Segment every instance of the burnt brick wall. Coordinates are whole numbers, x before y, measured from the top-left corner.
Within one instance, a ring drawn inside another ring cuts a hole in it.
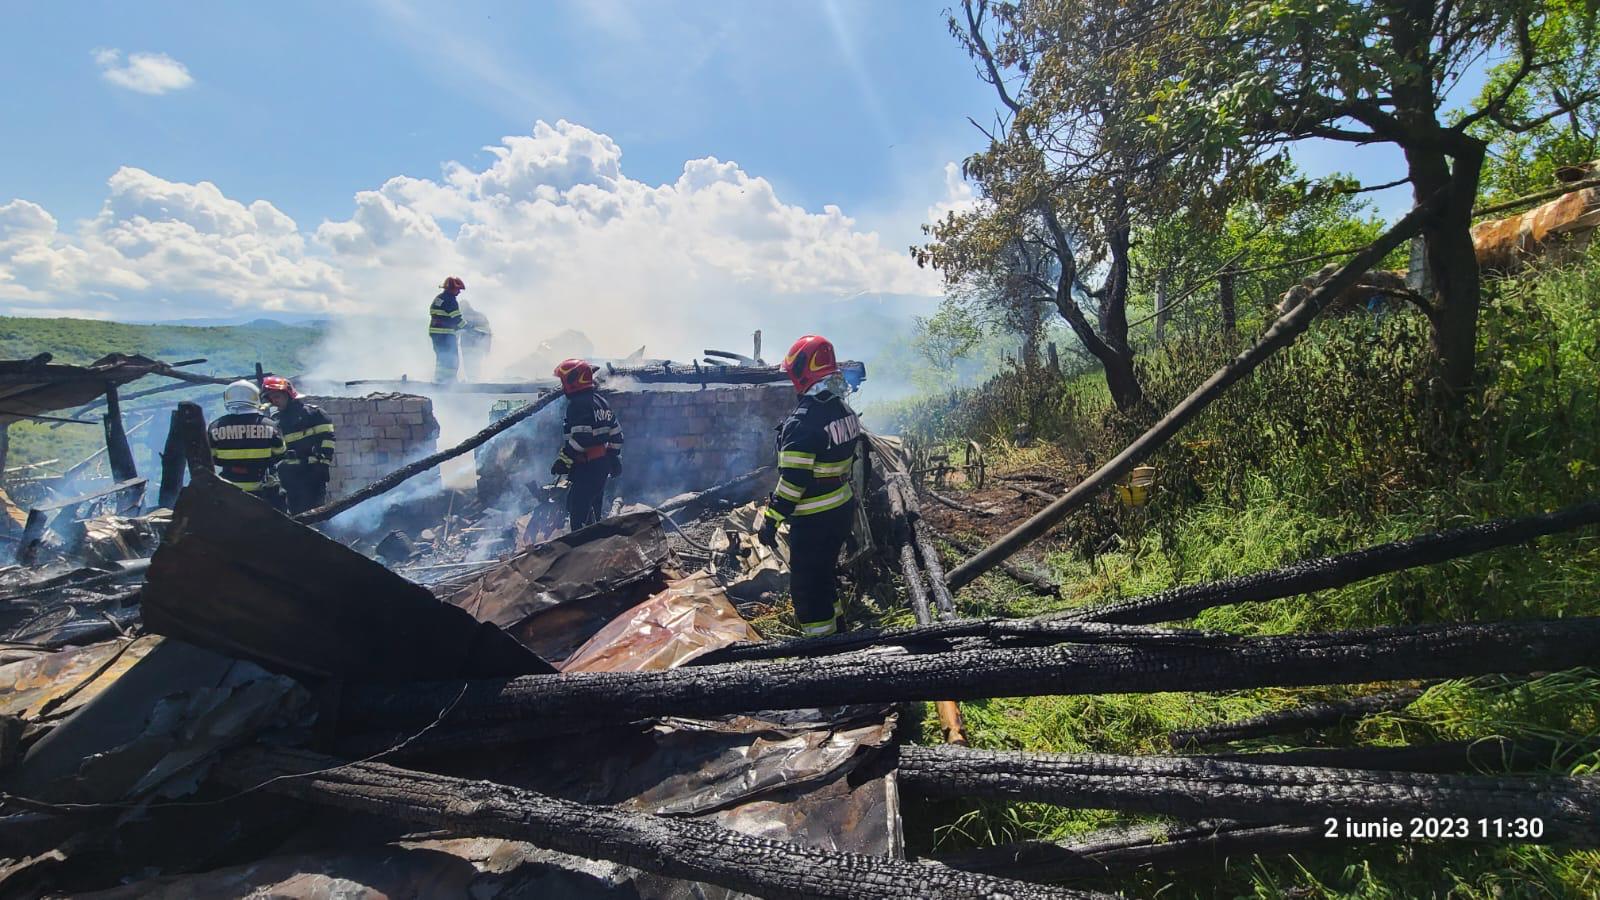
[[[720,386],[703,389],[603,391],[625,433],[624,472],[619,483],[608,489],[607,498],[620,496],[626,501],[653,504],[678,494],[699,490],[776,461],[775,429],[796,405],[793,388],[787,383],[772,385]],[[503,490],[551,480],[549,469],[559,448],[565,401],[559,402],[488,444],[478,456],[480,495],[491,504]]]
[[[350,493],[382,477],[405,463],[436,451],[439,428],[430,398],[390,393],[357,398],[320,396],[305,398],[328,415],[335,428],[336,452],[329,490],[334,497]],[[439,480],[439,470],[435,468],[417,478]]]

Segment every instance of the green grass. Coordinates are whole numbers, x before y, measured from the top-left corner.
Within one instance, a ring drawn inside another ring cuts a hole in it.
[[[1502,515],[1526,514],[1600,496],[1600,258],[1598,252],[1586,266],[1495,285],[1482,315],[1481,393],[1459,419],[1440,414],[1426,390],[1426,332],[1415,317],[1394,317],[1375,329],[1365,318],[1325,323],[1235,388],[1155,458],[1163,488],[1146,510],[1124,511],[1107,499],[1067,521],[1044,559],[1070,592],[1066,602],[1028,596],[1000,576],[985,576],[958,597],[965,615],[1030,615],[1055,607],[1096,603],[1266,569],[1300,558],[1337,552]],[[1393,624],[1600,615],[1600,537],[1593,529],[1300,597],[1209,609],[1187,625],[1244,634],[1280,634]],[[1600,853],[1522,846],[1439,844],[1361,847],[1230,861],[1226,866],[1175,875],[1145,874],[1093,886],[1161,897],[1580,897],[1600,895]],[[976,747],[1069,752],[1168,753],[1168,732],[1388,687],[1364,685],[1218,693],[1021,698],[963,704],[970,740]],[[1600,734],[1600,672],[1581,670],[1526,678],[1479,678],[1438,683],[1411,707],[1326,734],[1317,746],[1391,746],[1501,735],[1578,740]],[[934,442],[979,436],[1001,466],[1038,466],[1037,451],[1010,455],[1002,445],[1012,423],[1026,417],[1070,460],[1087,448],[1102,458],[1125,442],[1135,423],[1116,423],[1081,380],[1066,384],[990,389],[903,405],[897,412],[904,430]],[[1023,802],[940,802],[907,808],[913,849],[934,852],[1027,839],[1061,840],[1110,825],[1148,820]],[[1154,407],[1166,409],[1221,362],[1231,346],[1208,338],[1140,362]],[[1600,758],[1592,754],[1564,770],[1568,774],[1600,774]],[[924,711],[923,739],[936,743],[941,732],[930,707]],[[1241,749],[1285,749],[1292,746],[1259,739]]]

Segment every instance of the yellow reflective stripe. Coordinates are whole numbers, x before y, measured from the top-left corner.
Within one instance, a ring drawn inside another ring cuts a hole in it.
[[[794,514],[800,516],[813,514],[837,508],[853,498],[853,492],[851,486],[847,484],[832,491],[796,504]]]
[[[256,482],[244,482],[230,481],[229,483],[247,492],[255,492],[260,489],[263,483],[258,481]]]
[[[765,516],[775,521],[780,523],[784,520],[785,516],[777,511],[772,507],[768,506],[765,511]]]
[[[317,434],[332,433],[334,429],[332,423],[325,423],[314,427],[284,435],[284,441],[291,443]]]
[[[837,627],[837,621],[835,617],[819,622],[799,622],[801,631],[804,636],[822,636],[836,633]]]
[[[828,463],[820,462],[815,465],[814,471],[817,476],[822,477],[836,476],[843,475],[849,472],[852,465],[851,459],[846,461],[835,463]]]
[[[456,334],[457,330],[453,328],[429,327],[429,333],[434,334]]]
[[[815,465],[815,454],[795,451],[782,451],[779,455],[778,465],[782,468],[794,468],[809,469]]]
[[[216,459],[223,460],[246,460],[269,459],[282,452],[282,447],[268,447],[256,449],[214,449],[213,454]]]
[[[776,496],[789,500],[799,500],[803,495],[804,491],[801,487],[793,484],[785,479],[780,478],[775,491]]]

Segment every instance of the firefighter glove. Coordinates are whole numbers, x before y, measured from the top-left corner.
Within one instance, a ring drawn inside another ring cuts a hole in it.
[[[758,534],[758,539],[760,543],[775,550],[777,546],[777,522],[771,518],[763,517],[763,523]]]

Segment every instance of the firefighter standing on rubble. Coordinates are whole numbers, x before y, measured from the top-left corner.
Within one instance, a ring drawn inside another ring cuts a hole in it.
[[[441,383],[457,381],[460,355],[459,337],[464,321],[458,300],[459,294],[466,289],[464,283],[459,277],[446,277],[441,287],[441,292],[434,298],[429,310],[430,319],[429,332],[436,358],[435,383]]]
[[[779,480],[768,501],[758,539],[766,546],[776,548],[778,524],[789,523],[790,583],[796,618],[804,636],[834,634],[842,611],[837,598],[836,569],[838,557],[852,528],[854,509],[852,467],[862,432],[859,418],[843,400],[848,390],[831,343],[821,336],[807,335],[794,342],[782,365],[799,395],[799,405],[777,430]]]
[[[263,398],[277,410],[277,420],[286,448],[286,455],[278,467],[279,479],[286,494],[288,511],[293,516],[326,504],[328,486],[335,454],[335,428],[326,414],[316,406],[305,402],[288,379],[280,376],[267,376],[263,381]]]
[[[595,367],[580,359],[570,358],[557,365],[554,372],[567,399],[561,449],[551,469],[553,475],[567,477],[569,482],[568,498],[569,528],[574,531],[602,519],[602,502],[606,481],[621,474],[622,429],[608,403],[595,389]]]
[[[275,469],[286,453],[284,439],[278,425],[260,410],[260,390],[249,380],[238,380],[227,386],[223,393],[225,413],[209,425],[208,432],[213,460],[222,478],[250,494],[264,500],[280,511],[285,511],[285,501]]]

